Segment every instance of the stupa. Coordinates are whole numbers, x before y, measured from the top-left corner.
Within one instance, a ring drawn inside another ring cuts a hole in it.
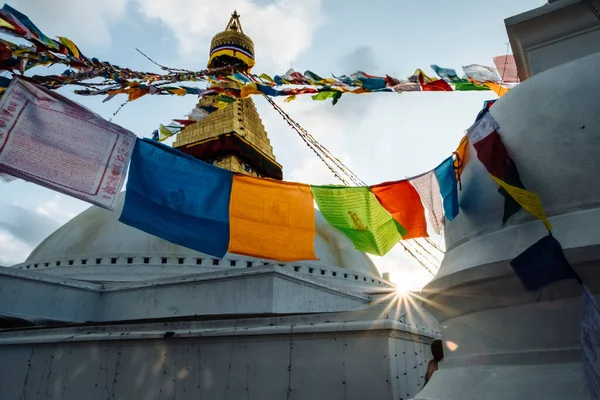
[[[459,199],[460,215],[445,226],[446,254],[438,274],[423,290],[428,310],[440,321],[445,347],[445,356],[433,378],[415,399],[514,399],[592,399],[585,382],[580,341],[582,306],[581,289],[575,280],[555,282],[536,293],[526,291],[509,265],[510,261],[548,233],[543,225],[523,211],[502,227],[503,199],[471,146],[468,152]],[[567,258],[594,294],[600,293],[600,230],[600,190],[596,180],[600,169],[597,158],[600,147],[600,97],[597,93],[600,89],[600,22],[591,10],[587,1],[559,0],[505,20],[521,79],[525,80],[495,103],[490,112],[500,127],[498,131],[527,188],[539,194],[553,227],[553,235],[562,244]],[[600,8],[600,2],[592,1],[596,8]]]
[[[113,212],[91,207],[54,232],[36,248],[25,262],[0,271],[0,376],[2,399],[105,399],[197,399],[201,398],[246,399],[407,399],[420,391],[429,355],[428,345],[438,334],[435,322],[427,313],[398,294],[392,284],[381,277],[368,256],[355,250],[345,236],[328,225],[317,211],[315,249],[319,261],[287,263],[228,254],[220,260],[165,241],[117,222],[125,197],[122,193]],[[252,100],[242,100],[214,112],[180,132],[174,146],[195,157],[240,173],[282,179],[282,167],[277,163],[266,132]],[[209,66],[236,63],[249,68],[254,64],[254,44],[243,32],[238,14],[234,12],[225,30],[213,37]],[[201,99],[199,107],[211,107],[212,98]]]

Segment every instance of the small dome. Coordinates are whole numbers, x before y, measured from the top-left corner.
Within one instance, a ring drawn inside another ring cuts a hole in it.
[[[57,260],[74,259],[79,265],[81,259],[89,260],[85,268],[94,268],[95,259],[109,260],[118,257],[126,259],[136,257],[142,258],[163,257],[173,260],[180,258],[210,260],[214,257],[174,244],[121,223],[118,220],[124,204],[125,191],[117,197],[115,208],[112,212],[95,206],[89,208],[68,222],[43,241],[28,257],[26,264],[39,263],[55,266]],[[369,275],[379,275],[376,268],[368,256],[354,249],[352,243],[340,232],[326,223],[321,214],[315,209],[316,227],[315,252],[320,261],[311,261],[312,264],[346,268]],[[251,260],[251,257],[242,257],[246,260]],[[66,267],[64,260],[60,267]],[[240,256],[232,255],[232,259]]]

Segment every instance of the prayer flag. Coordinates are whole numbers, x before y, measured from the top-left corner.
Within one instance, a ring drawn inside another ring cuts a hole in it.
[[[423,174],[409,179],[409,181],[415,188],[428,211],[429,219],[435,233],[439,234],[443,228],[444,216],[444,209],[440,192],[440,186],[433,170]]]
[[[509,83],[515,83],[519,82],[518,72],[516,63],[515,59],[513,55],[509,55],[507,56],[502,56],[494,57],[493,61],[501,77],[502,82]]]
[[[475,123],[467,131],[467,135],[477,152],[477,156],[493,178],[500,186],[499,192],[505,197],[503,224],[507,222],[510,217],[523,208],[539,219],[551,230],[551,226],[545,215],[540,199],[535,193],[527,191],[522,183],[515,163],[508,155],[507,151],[497,131],[499,127],[486,107],[479,115]]]
[[[147,139],[142,139],[137,141],[132,158],[124,206],[119,221],[133,227],[176,244],[210,255],[221,258],[226,254],[229,244],[229,204],[232,185],[233,173],[193,158],[175,149]]]
[[[502,187],[518,204],[535,217],[541,220],[549,231],[553,229],[546,216],[540,199],[537,194],[515,186],[513,186],[493,176],[492,179]]]
[[[384,255],[399,241],[406,232],[381,205],[373,193],[366,187],[322,186],[312,186],[311,189],[315,200],[322,214],[329,224],[335,227],[345,234],[352,242],[357,250],[379,255]]]
[[[484,83],[487,82],[499,82],[502,80],[498,74],[497,70],[491,67],[484,66],[480,65],[472,64],[471,65],[463,66],[463,70],[466,76],[476,82]]]
[[[509,263],[527,291],[534,291],[554,282],[567,279],[578,279],[576,272],[572,269],[563,252],[561,245],[552,235],[548,235],[531,246]]]
[[[381,204],[392,216],[400,225],[406,229],[407,233],[401,239],[408,239],[422,237],[428,237],[425,215],[425,211],[419,195],[414,186],[406,179],[401,181],[385,183],[371,187],[371,189]]]
[[[457,180],[459,179],[461,175],[465,165],[468,147],[469,141],[467,136],[465,134],[461,140],[455,152],[456,156],[454,163],[454,168],[456,172]]]
[[[471,82],[457,82],[459,83],[455,83],[454,91],[489,91],[490,87],[483,85],[478,84]]]
[[[453,220],[458,214],[458,193],[457,188],[456,173],[454,169],[454,161],[453,157],[449,157],[433,170],[440,188],[440,193],[443,200],[444,214],[449,221]]]
[[[431,67],[440,78],[446,80],[447,82],[454,83],[460,82],[463,80],[458,77],[458,76],[455,70],[453,69],[446,68],[442,68],[436,65],[431,65]]]
[[[107,121],[87,109],[56,93],[42,88],[21,78],[15,77],[0,101],[0,171],[111,210],[115,197],[120,192],[136,137],[134,134],[117,125]]]
[[[230,233],[229,252],[239,254],[282,261],[316,260],[314,249],[315,229],[314,203],[311,188],[307,185],[253,177],[242,175],[234,175],[231,194],[230,211]]]

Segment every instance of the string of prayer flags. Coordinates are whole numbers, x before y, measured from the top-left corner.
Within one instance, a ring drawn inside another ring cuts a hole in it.
[[[241,175],[234,175],[231,194],[230,211],[230,231],[229,252],[237,254],[283,261],[317,260],[314,249],[315,229],[315,221],[313,197],[309,185],[258,178]]]
[[[503,225],[522,207],[544,223],[550,231],[551,225],[547,219],[540,200],[536,194],[526,190],[521,180],[515,163],[509,156],[497,130],[499,126],[489,112],[488,106],[486,105],[475,122],[467,131],[468,138],[477,152],[477,156],[495,181],[500,185],[499,191],[505,198],[505,203],[503,219]]]
[[[233,173],[203,162],[172,148],[150,140],[137,140],[132,156],[124,207],[119,221],[133,227],[176,244],[220,258],[226,254],[228,248],[230,231],[229,218],[229,203],[232,187]]]
[[[54,92],[46,90],[22,78],[14,78],[0,102],[0,173],[11,175],[108,209],[112,209],[115,197],[119,193],[124,181],[129,161],[136,137],[133,133],[105,120],[83,107]]]
[[[379,255],[384,255],[408,232],[397,222],[392,217],[381,205],[373,193],[366,187],[324,186],[311,186],[312,193],[320,211],[327,222],[338,229],[350,239],[357,250]]]
[[[401,239],[410,239],[429,236],[427,230],[427,224],[425,216],[425,211],[419,194],[413,185],[407,179],[395,182],[389,182],[371,186],[371,190],[375,195],[380,203],[407,232]]]

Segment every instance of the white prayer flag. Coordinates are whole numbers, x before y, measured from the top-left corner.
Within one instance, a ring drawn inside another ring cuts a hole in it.
[[[0,171],[111,210],[115,199],[121,189],[136,138],[133,133],[106,120],[80,105],[54,92],[47,90],[20,78],[14,78],[9,87],[0,100]]]

